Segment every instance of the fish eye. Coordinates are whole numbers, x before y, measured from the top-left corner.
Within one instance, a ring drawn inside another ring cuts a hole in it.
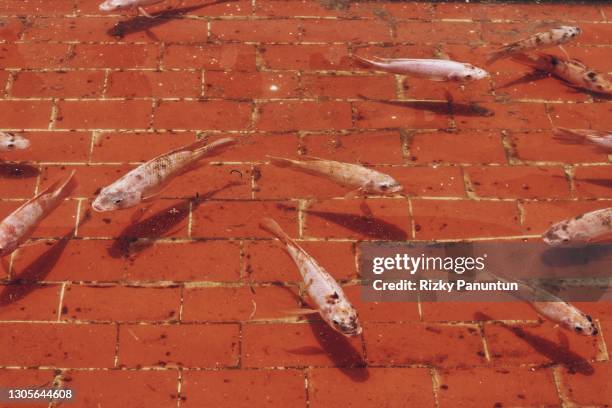
[[[15,147],[14,143],[8,143],[7,146],[10,150],[11,149]]]
[[[340,326],[340,322],[334,319],[333,321],[332,319],[332,322],[334,325],[339,327]]]
[[[470,80],[472,79],[472,75],[470,74],[469,74],[465,76],[465,79]]]
[[[383,191],[387,191],[389,189],[389,185],[387,184],[382,184],[381,183],[380,188]]]
[[[576,332],[579,333],[583,332],[583,328],[579,326],[576,326],[575,329]]]
[[[592,323],[593,321],[591,316],[589,315],[587,315],[585,316],[588,321]]]
[[[118,198],[113,200],[114,204],[119,204],[123,202],[123,199],[122,198]]]

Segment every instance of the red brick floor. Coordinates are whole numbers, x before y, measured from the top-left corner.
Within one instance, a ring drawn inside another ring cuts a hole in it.
[[[360,201],[341,198],[346,191],[327,182],[269,166],[263,156],[307,154],[369,164],[388,171],[404,184],[407,195],[367,200],[370,208],[388,227],[373,238],[395,240],[513,239],[538,236],[554,221],[588,210],[610,206],[610,157],[587,147],[562,145],[551,139],[551,126],[608,129],[612,103],[568,88],[550,77],[533,82],[519,81],[529,71],[505,59],[489,67],[493,77],[465,87],[447,86],[455,102],[449,109],[443,84],[371,71],[354,62],[352,55],[435,57],[441,50],[453,58],[483,66],[488,50],[550,24],[577,24],[585,33],[566,50],[599,71],[612,72],[612,5],[418,3],[328,0],[171,0],[148,11],[166,13],[153,20],[97,11],[99,0],[0,0],[0,129],[22,132],[33,141],[31,150],[2,153],[2,159],[20,164],[3,164],[0,180],[1,214],[7,214],[42,187],[76,169],[80,188],[34,232],[39,239],[68,235],[78,220],[86,220],[68,240],[22,248],[10,260],[10,271],[0,271],[0,386],[33,386],[55,381],[76,390],[77,398],[69,407],[405,407],[612,406],[610,348],[612,332],[612,305],[599,303],[580,305],[597,319],[601,334],[588,340],[543,322],[524,304],[369,304],[361,301],[355,283],[356,241],[372,238],[359,224]],[[98,189],[141,161],[204,136],[229,135],[240,138],[238,146],[175,182],[156,202],[131,211],[87,215],[87,208]],[[321,323],[300,321],[284,313],[299,306],[298,273],[281,248],[256,226],[263,213],[275,218],[339,279],[361,312],[365,328],[362,337],[346,340]],[[194,205],[186,200],[197,193],[207,198]],[[334,200],[309,201],[318,194]],[[146,238],[133,244],[125,236]]]

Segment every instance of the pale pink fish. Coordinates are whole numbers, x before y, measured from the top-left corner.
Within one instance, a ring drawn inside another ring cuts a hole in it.
[[[542,53],[538,53],[534,55],[519,54],[512,57],[513,61],[526,65],[540,71],[548,72],[562,80],[568,85],[573,87],[587,90],[596,93],[612,95],[612,83],[603,74],[591,69],[578,60],[572,59],[564,59],[554,55]]]
[[[13,252],[30,237],[36,226],[66,198],[71,189],[71,181],[75,173],[73,171],[66,181],[63,182],[57,181],[49,187],[25,203],[0,222],[0,256],[6,256]]]
[[[368,59],[358,56],[354,56],[360,61],[367,65],[382,71],[398,74],[407,75],[438,81],[467,82],[483,79],[489,76],[489,73],[482,69],[474,66],[470,64],[443,59],[392,59],[380,58]]]
[[[355,189],[350,194],[359,192],[365,194],[380,194],[387,195],[397,193],[401,191],[402,187],[395,179],[388,175],[368,168],[360,165],[316,158],[307,156],[309,160],[303,161],[277,157],[267,156],[274,165],[281,167],[288,167],[306,173],[330,179],[341,185],[351,187]]]
[[[333,328],[337,331],[348,337],[358,336],[363,332],[359,322],[357,310],[351,304],[336,280],[311,256],[286,234],[274,220],[267,218],[260,223],[261,228],[269,232],[276,237],[284,244],[287,251],[297,266],[305,285],[305,289],[317,308],[316,312]],[[304,309],[305,314],[313,311],[308,309]]]
[[[554,138],[564,143],[575,144],[586,144],[591,145],[607,153],[612,153],[612,131],[599,131],[588,129],[569,129],[560,127],[554,129]]]
[[[0,132],[0,150],[6,151],[27,149],[30,145],[30,141],[22,136],[13,133],[7,132]]]
[[[564,328],[578,334],[589,336],[594,336],[598,334],[598,330],[591,316],[586,314],[571,304],[563,300],[557,296],[543,289],[527,283],[519,279],[513,279],[512,281],[518,284],[519,290],[515,296],[528,303],[542,316],[551,321],[560,325]],[[487,270],[487,273],[500,281],[509,282],[509,280],[502,278]]]
[[[593,241],[612,233],[612,207],[593,211],[565,220],[553,224],[543,235],[543,241],[552,246],[576,246],[585,245]]]
[[[542,49],[555,46],[560,46],[570,41],[580,35],[582,31],[579,27],[569,26],[560,26],[544,32],[537,33],[527,38],[507,44],[490,54],[489,63],[498,59],[538,49]]]
[[[103,188],[92,204],[93,210],[101,212],[118,210],[132,207],[158,194],[176,177],[194,168],[199,160],[218,149],[236,143],[236,138],[221,138],[207,145],[203,139],[192,144],[158,156],[132,170],[110,185]]]
[[[99,10],[106,12],[115,11],[125,9],[133,9],[138,10],[146,16],[151,17],[149,14],[144,11],[143,7],[163,2],[165,0],[107,0],[99,5]]]

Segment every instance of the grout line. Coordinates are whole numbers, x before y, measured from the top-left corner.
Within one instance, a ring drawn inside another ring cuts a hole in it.
[[[65,295],[66,283],[63,283],[61,286],[59,298],[59,302],[57,312],[57,322],[60,322],[62,319],[62,312],[64,297]]]

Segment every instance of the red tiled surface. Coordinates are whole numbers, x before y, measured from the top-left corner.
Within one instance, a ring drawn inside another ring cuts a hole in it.
[[[33,143],[27,151],[2,152],[0,170],[0,214],[6,215],[42,188],[76,170],[79,187],[33,233],[50,241],[20,248],[0,271],[0,386],[34,386],[54,382],[76,390],[75,407],[133,406],[186,407],[215,406],[246,407],[404,407],[609,406],[612,402],[609,385],[612,308],[609,303],[584,303],[579,306],[594,317],[602,333],[594,338],[579,337],[540,319],[533,309],[522,303],[374,303],[361,300],[356,263],[361,240],[448,240],[536,238],[555,221],[612,205],[609,156],[591,147],[561,144],[552,137],[552,126],[608,130],[612,102],[572,89],[553,78],[529,75],[531,71],[507,59],[485,66],[488,51],[549,25],[580,25],[584,34],[565,48],[572,56],[601,71],[611,73],[612,7],[600,3],[568,4],[375,1],[263,0],[163,2],[148,9],[156,19],[136,18],[128,12],[99,13],[97,0],[2,0],[0,10],[0,130],[22,131]],[[203,137],[214,139],[227,136],[237,137],[239,144],[177,179],[156,200],[133,209],[111,213],[91,213],[88,208],[97,191],[140,162]],[[310,300],[301,292],[299,272],[278,242],[257,227],[262,215],[271,216],[339,281],[361,314],[363,336],[344,339],[316,316],[300,319],[290,313]],[[405,186],[396,197],[358,199],[345,197],[346,189],[326,180],[271,165],[265,155],[293,157],[307,155],[363,164],[391,174]],[[464,86],[382,73],[358,64],[351,56],[434,58],[441,53],[489,69],[492,77]]]

